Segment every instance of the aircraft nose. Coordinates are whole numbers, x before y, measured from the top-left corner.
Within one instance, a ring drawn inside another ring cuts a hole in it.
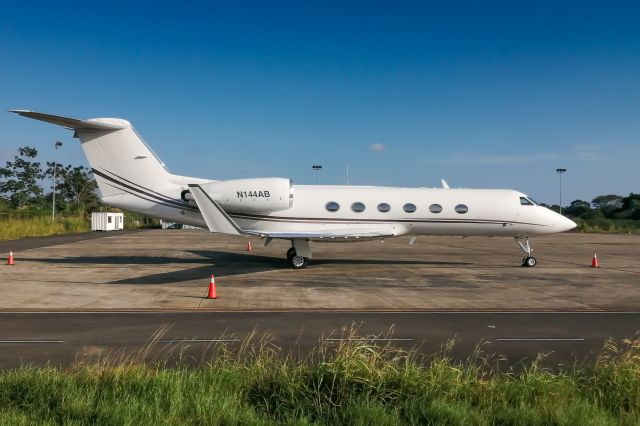
[[[545,209],[539,211],[544,212],[544,221],[548,226],[547,230],[551,233],[556,233],[568,231],[577,227],[576,223],[570,219],[560,214],[549,209],[545,208]]]
[[[562,232],[567,231],[573,229],[577,227],[577,225],[575,222],[568,218],[558,214],[559,218],[557,219],[559,219],[557,223],[558,232]]]

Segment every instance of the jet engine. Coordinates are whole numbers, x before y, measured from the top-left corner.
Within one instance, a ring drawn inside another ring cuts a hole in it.
[[[266,213],[285,210],[292,206],[294,188],[290,179],[280,178],[258,178],[254,179],[241,179],[217,181],[200,184],[203,190],[215,201],[227,211],[242,213]],[[195,201],[189,190],[184,190],[180,197],[189,204],[196,206]]]

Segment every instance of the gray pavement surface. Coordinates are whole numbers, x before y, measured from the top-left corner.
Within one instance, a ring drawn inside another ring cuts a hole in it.
[[[30,237],[13,240],[0,240],[0,253],[5,255],[10,251],[22,251],[30,249],[52,246],[102,238],[113,236],[113,232],[83,232],[85,233],[62,235],[54,235],[42,237]],[[118,235],[123,235],[135,233],[143,231],[143,229],[129,229],[115,232]]]
[[[345,331],[355,327],[358,338],[381,345],[389,343],[407,349],[415,348],[426,354],[437,352],[451,339],[456,339],[451,356],[465,360],[477,345],[501,367],[517,366],[532,359],[539,353],[548,353],[544,364],[550,367],[569,368],[573,362],[590,363],[600,353],[607,338],[621,339],[634,336],[640,328],[640,313],[578,313],[574,312],[538,313],[477,312],[455,313],[417,312],[188,312],[162,313],[158,312],[74,313],[0,313],[0,368],[11,368],[26,364],[67,366],[74,362],[114,361],[124,354],[137,359],[171,361],[179,359],[188,364],[198,364],[212,358],[212,345],[225,345],[228,349],[237,350],[251,334],[255,344],[265,335],[269,335],[272,343],[297,356],[304,356],[322,341],[330,347],[355,336]],[[156,341],[150,350],[144,351],[153,335]],[[149,357],[140,358],[140,352],[149,352]]]
[[[353,243],[313,243],[314,260],[305,270],[291,270],[283,258],[289,242],[276,240],[266,248],[259,239],[253,239],[253,252],[246,252],[247,238],[212,234],[202,230],[153,230],[137,233],[117,234],[45,247],[14,251],[17,265],[0,265],[0,310],[210,310],[214,311],[233,310],[385,310],[515,310],[634,311],[640,309],[640,236],[566,233],[531,240],[540,265],[534,268],[520,268],[522,254],[513,240],[506,238],[419,237],[414,245],[408,245],[409,238]],[[212,272],[216,277],[219,300],[203,300]],[[602,268],[590,268],[592,255],[597,252]]]

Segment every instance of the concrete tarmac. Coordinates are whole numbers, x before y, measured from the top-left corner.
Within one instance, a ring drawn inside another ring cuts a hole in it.
[[[246,252],[247,238],[214,234],[201,230],[154,230],[130,234],[113,234],[99,238],[25,250],[14,250],[17,264],[13,266],[0,265],[0,310],[210,310],[214,311],[233,310],[369,310],[510,310],[634,311],[640,309],[640,236],[571,233],[531,239],[539,265],[534,268],[519,267],[523,254],[510,238],[419,237],[414,245],[408,245],[409,237],[354,243],[313,243],[314,259],[306,270],[291,270],[283,257],[290,243],[276,240],[266,248],[259,239],[253,239],[253,252]],[[219,300],[203,299],[212,273],[216,276]],[[592,255],[597,252],[602,268],[590,268]],[[2,243],[5,249],[21,243]]]
[[[40,237],[28,237],[16,240],[0,240],[0,253],[7,253],[10,251],[23,251],[31,249],[66,244],[114,236],[108,232],[82,232],[84,233],[61,235],[55,235]],[[128,229],[126,230],[118,231],[116,235],[125,235],[144,231],[141,229]]]
[[[415,348],[426,354],[437,352],[451,339],[457,340],[450,355],[465,360],[477,345],[500,366],[517,366],[522,362],[530,361],[539,353],[548,353],[544,365],[557,368],[569,367],[574,363],[592,362],[601,351],[606,338],[621,339],[634,336],[640,328],[640,312],[609,313],[543,312],[516,313],[496,312],[319,312],[209,312],[19,313],[0,313],[0,368],[11,368],[26,364],[67,366],[75,361],[92,362],[99,360],[115,360],[124,353],[138,358],[154,335],[156,342],[145,359],[172,361],[178,358],[189,364],[205,362],[213,356],[212,345],[224,345],[232,350],[240,348],[249,335],[253,335],[252,342],[257,343],[262,336],[269,335],[272,343],[295,355],[305,356],[314,347],[322,342],[330,347],[337,345],[341,340],[355,337],[347,331],[354,326],[358,338],[381,345],[389,343],[407,349]]]

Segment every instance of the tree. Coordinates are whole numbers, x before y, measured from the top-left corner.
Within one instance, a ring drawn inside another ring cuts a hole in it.
[[[596,209],[603,208],[609,206],[617,208],[621,206],[623,197],[618,195],[611,194],[609,195],[602,195],[598,196],[592,200],[592,204]]]
[[[582,207],[591,208],[591,204],[587,201],[581,200],[575,200],[570,203],[570,207],[578,208]]]
[[[622,201],[621,206],[617,215],[618,217],[626,219],[639,220],[640,218],[640,194],[631,193],[629,196],[623,198]]]
[[[42,201],[43,191],[37,182],[44,177],[44,175],[39,162],[33,161],[36,157],[38,153],[37,149],[26,146],[18,149],[18,155],[14,157],[14,162],[7,161],[6,166],[0,169],[0,176],[3,180],[0,183],[0,193],[6,196],[13,208],[22,208],[31,205],[37,204]]]
[[[575,200],[570,203],[570,205],[564,209],[564,213],[570,216],[575,217],[583,217],[588,214],[591,210],[591,205],[588,201],[580,200]]]
[[[75,209],[82,210],[93,209],[99,205],[99,199],[96,194],[97,184],[91,172],[83,166],[62,165],[58,164],[55,171],[56,181],[56,193],[60,200],[68,204],[73,205]],[[55,162],[47,162],[48,167],[46,173],[48,177],[53,178]]]
[[[622,200],[622,204],[621,209],[626,210],[634,210],[638,208],[640,208],[640,194],[638,194],[630,193],[629,196],[625,197]]]

